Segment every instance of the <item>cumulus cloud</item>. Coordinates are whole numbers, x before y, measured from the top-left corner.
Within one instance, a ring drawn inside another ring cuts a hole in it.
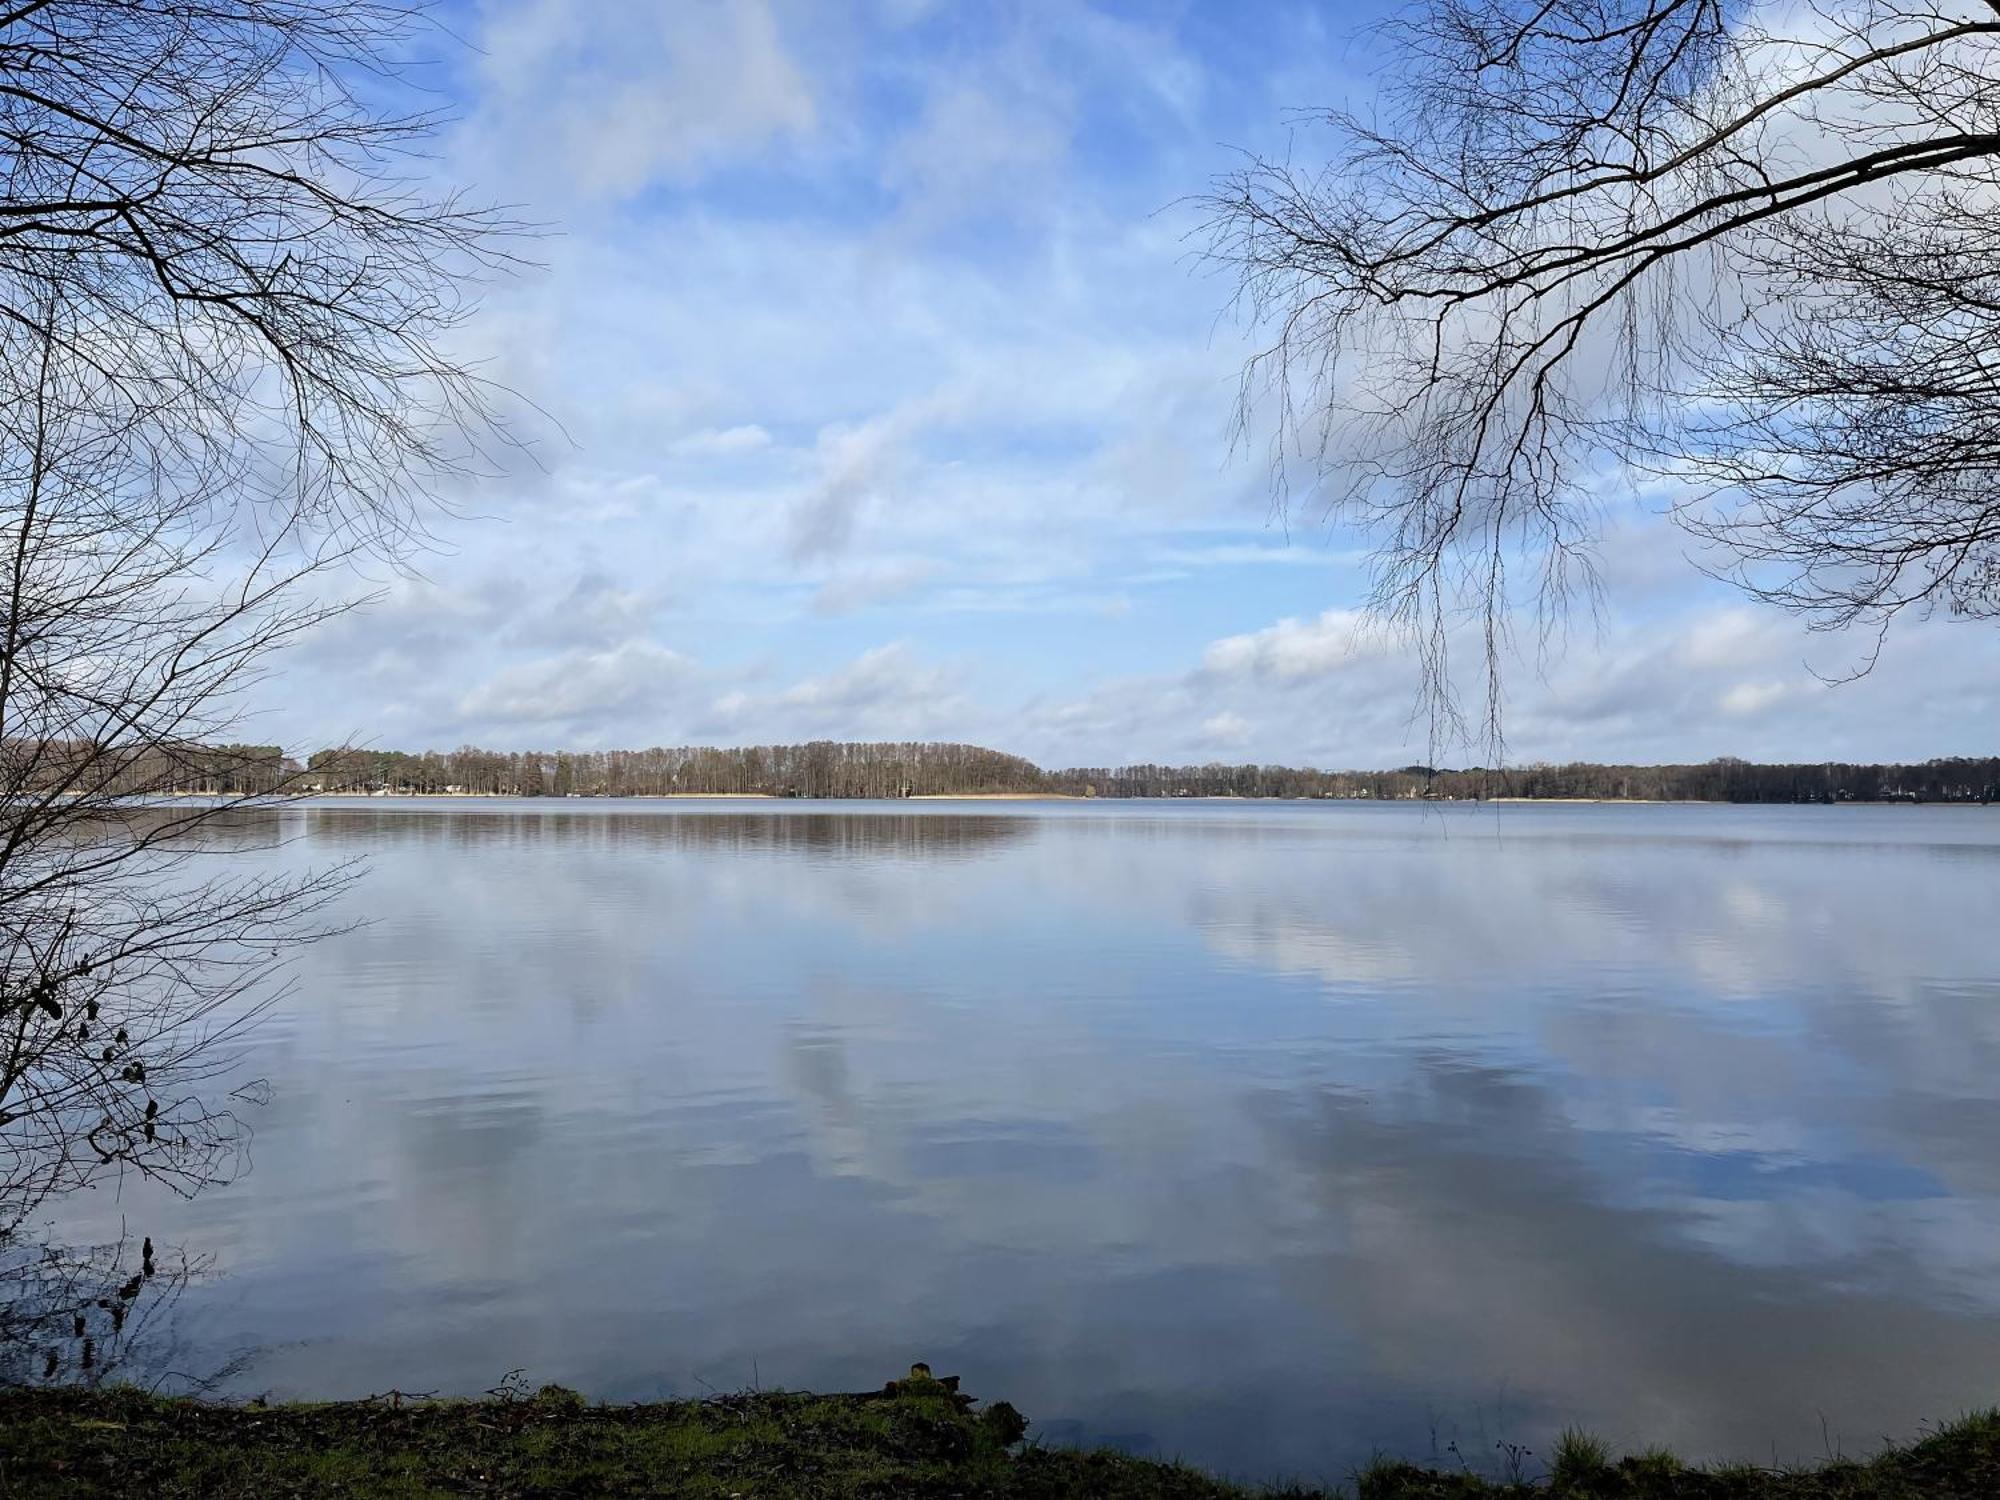
[[[496,728],[562,726],[587,734],[594,742],[612,720],[628,718],[632,709],[643,707],[656,711],[662,698],[671,698],[693,675],[693,663],[678,653],[648,641],[630,641],[608,649],[577,649],[509,665],[465,694],[457,705],[460,717],[472,724]]]
[[[510,644],[611,649],[645,635],[662,602],[656,593],[624,584],[606,572],[592,570],[579,576],[568,591],[546,605],[531,606],[524,612],[510,611],[511,617],[502,632],[502,639]]]
[[[1225,710],[1204,720],[1201,726],[1201,736],[1204,742],[1219,748],[1232,748],[1242,746],[1249,738],[1251,725],[1242,715],[1232,710]]]
[[[851,663],[824,676],[803,680],[783,690],[775,699],[776,707],[798,715],[801,721],[829,728],[850,722],[901,723],[917,717],[932,723],[964,706],[952,672],[920,661],[906,643],[896,642],[866,651]]]
[[[1546,661],[1507,654],[1506,760],[1686,761],[1732,753],[1762,760],[1919,759],[1938,754],[1985,753],[2000,707],[2000,641],[1992,633],[1930,621],[1891,640],[1874,674],[1831,687],[1809,660],[1816,638],[1785,616],[1717,602],[1577,639]],[[1439,751],[1463,764],[1486,761],[1493,747],[1475,739],[1432,745],[1427,724],[1415,715],[1418,663],[1413,650],[1353,611],[1333,610],[1311,619],[1288,616],[1262,629],[1212,640],[1177,672],[1108,679],[1081,694],[1033,703],[1020,717],[1023,750],[1051,764],[1101,764],[1117,758],[1200,762],[1218,754],[1343,768],[1397,765]],[[1457,660],[1468,669],[1479,661],[1477,639],[1458,642]]]
[[[852,660],[825,673],[800,679],[772,692],[730,691],[715,699],[702,727],[741,740],[797,740],[828,737],[881,739],[977,737],[972,731],[989,728],[962,691],[961,675],[948,666],[924,660],[905,642],[893,642],[866,650]]]
[[[1718,702],[1719,709],[1727,715],[1746,717],[1760,713],[1784,701],[1798,691],[1797,685],[1780,681],[1746,682],[1734,683],[1724,691]]]
[[[1321,677],[1360,661],[1379,658],[1386,646],[1382,630],[1358,610],[1334,608],[1309,621],[1290,617],[1255,632],[1227,637],[1211,644],[1203,655],[1203,669],[1220,676],[1248,676],[1285,682]]]
[[[807,560],[842,551],[852,537],[865,507],[893,497],[914,467],[904,447],[922,426],[930,403],[915,403],[857,425],[835,424],[821,431],[815,445],[814,459],[817,472],[813,484],[791,507],[791,550],[794,557]]]

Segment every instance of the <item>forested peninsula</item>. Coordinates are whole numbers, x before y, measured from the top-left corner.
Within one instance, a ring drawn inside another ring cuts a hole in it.
[[[1875,802],[2000,803],[2000,757],[1935,759],[1915,764],[1761,764],[1727,757],[1696,764],[1639,766],[1580,763],[1460,768],[1414,765],[1388,770],[1329,770],[1258,764],[1136,765],[1046,770],[1019,756],[957,743],[815,741],[795,745],[659,748],[628,751],[495,751],[470,747],[418,753],[353,747],[324,749],[302,764],[267,746],[228,746],[188,754],[171,777],[174,791],[226,793],[287,790],[329,794],[486,795],[533,797],[755,796],[842,799],[941,796],[1049,796],[1123,798],[1225,797],[1384,800],[1603,800],[1786,803]]]

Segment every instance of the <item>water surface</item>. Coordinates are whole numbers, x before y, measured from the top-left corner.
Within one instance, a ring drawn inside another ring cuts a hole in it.
[[[1248,1477],[1338,1478],[1374,1449],[1490,1466],[1500,1439],[1541,1449],[1564,1423],[1700,1455],[1769,1460],[1864,1448],[2000,1394],[2000,809],[1303,804],[359,802],[294,807],[231,836],[244,864],[371,861],[347,908],[370,925],[314,948],[242,1063],[269,1082],[248,1176],[184,1205],[131,1186],[63,1207],[76,1234],[127,1225],[213,1256],[218,1272],[177,1307],[175,1369],[194,1373],[254,1352],[227,1389],[300,1397],[488,1389],[513,1367],[611,1399],[749,1386],[864,1388],[921,1358],[1025,1409],[1044,1437],[1176,1454]]]

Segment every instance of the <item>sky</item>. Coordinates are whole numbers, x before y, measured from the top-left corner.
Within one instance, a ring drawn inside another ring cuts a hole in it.
[[[1262,442],[1231,443],[1238,377],[1257,334],[1233,312],[1230,280],[1202,261],[1194,196],[1245,152],[1312,152],[1302,110],[1367,103],[1375,64],[1356,6],[1241,3],[929,3],[925,0],[453,0],[428,80],[455,117],[435,152],[439,175],[550,227],[456,337],[487,374],[534,404],[532,455],[472,487],[412,569],[360,581],[378,597],[296,648],[262,688],[251,731],[299,751],[347,741],[397,749],[551,749],[911,738],[979,742],[1054,766],[1223,760],[1357,767],[1399,765],[1431,754],[1412,656],[1364,615],[1367,541],[1303,503],[1275,506]],[[1888,760],[1991,753],[2000,733],[2000,629],[1944,620],[1899,625],[1870,676],[1838,686],[1872,642],[1819,635],[1702,577],[1655,494],[1606,494],[1599,550],[1607,604],[1507,663],[1506,760]],[[1474,764],[1490,751],[1466,745],[1437,758]]]

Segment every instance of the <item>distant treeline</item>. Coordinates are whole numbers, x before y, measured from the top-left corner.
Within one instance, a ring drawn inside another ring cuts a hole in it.
[[[885,798],[962,794],[1055,794],[1108,797],[1235,797],[1482,800],[1498,798],[1674,800],[1776,803],[1856,801],[2000,802],[2000,757],[1940,759],[1913,765],[1757,764],[1728,757],[1692,765],[1632,766],[1585,764],[1456,769],[1410,766],[1388,771],[1331,771],[1268,765],[1134,766],[1047,771],[1022,758],[975,746],[945,743],[817,741],[800,745],[573,752],[500,752],[473,748],[421,753],[343,748],[313,754],[300,782],[319,791],[487,794],[525,796],[761,795],[816,798]]]
[[[465,747],[447,753],[330,749],[311,756],[307,780],[330,792],[375,790],[547,796],[639,796],[681,794],[775,795],[820,798],[892,798],[959,793],[1030,793],[1050,790],[1049,776],[1026,759],[970,745],[908,742],[856,743],[817,741],[808,744],[730,748],[691,747],[589,752],[498,752]]]
[[[85,740],[10,738],[0,744],[0,799],[120,797],[194,793],[237,796],[263,796],[295,790],[306,770],[276,745],[175,743],[165,742],[134,748]]]

